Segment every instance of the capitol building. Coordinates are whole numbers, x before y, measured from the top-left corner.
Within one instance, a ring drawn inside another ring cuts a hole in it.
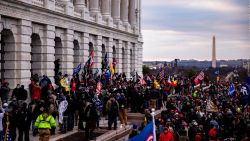
[[[23,84],[26,88],[30,82],[31,74],[46,75],[53,80],[55,75],[55,60],[60,59],[60,71],[64,74],[72,74],[73,69],[80,63],[85,63],[88,59],[90,52],[94,51],[94,64],[93,69],[101,69],[101,62],[107,52],[110,63],[113,59],[117,59],[117,63],[115,71],[119,73],[125,72],[129,78],[131,72],[136,71],[140,76],[142,73],[142,50],[141,21],[141,0],[0,0],[0,54],[1,62],[0,66],[1,70],[1,79],[5,79],[9,84],[12,89],[18,84]]]

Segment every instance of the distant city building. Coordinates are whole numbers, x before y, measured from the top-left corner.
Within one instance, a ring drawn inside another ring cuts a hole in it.
[[[224,68],[229,66],[226,64],[220,64],[220,68]]]
[[[250,60],[248,60],[244,62],[243,67],[244,68],[246,69],[249,75],[250,75]]]
[[[216,40],[214,35],[213,37],[213,41],[212,45],[213,43],[212,50],[212,68],[216,68]]]

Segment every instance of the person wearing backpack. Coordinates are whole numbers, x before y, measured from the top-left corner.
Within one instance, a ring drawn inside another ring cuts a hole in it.
[[[106,109],[108,114],[108,130],[111,130],[112,125],[114,122],[114,130],[118,129],[117,128],[117,118],[119,110],[119,105],[118,103],[113,96],[111,96],[106,105]]]
[[[49,141],[50,135],[50,129],[52,128],[56,128],[56,124],[55,120],[51,114],[49,114],[49,110],[47,107],[44,112],[38,116],[34,125],[35,128],[38,129],[39,135],[39,141]]]

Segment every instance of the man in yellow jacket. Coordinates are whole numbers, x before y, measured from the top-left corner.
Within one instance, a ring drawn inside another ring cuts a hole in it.
[[[49,141],[50,134],[50,130],[52,127],[56,128],[56,124],[55,120],[51,114],[48,114],[48,112],[45,112],[41,114],[37,117],[34,127],[35,126],[36,129],[38,129],[39,135],[39,141]]]

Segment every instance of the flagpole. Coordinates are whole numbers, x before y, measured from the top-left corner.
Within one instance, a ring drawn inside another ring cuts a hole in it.
[[[156,109],[152,108],[152,114],[151,112],[152,117],[153,127],[153,141],[156,141],[156,135],[155,122],[155,116],[154,118],[155,114],[155,110]]]

